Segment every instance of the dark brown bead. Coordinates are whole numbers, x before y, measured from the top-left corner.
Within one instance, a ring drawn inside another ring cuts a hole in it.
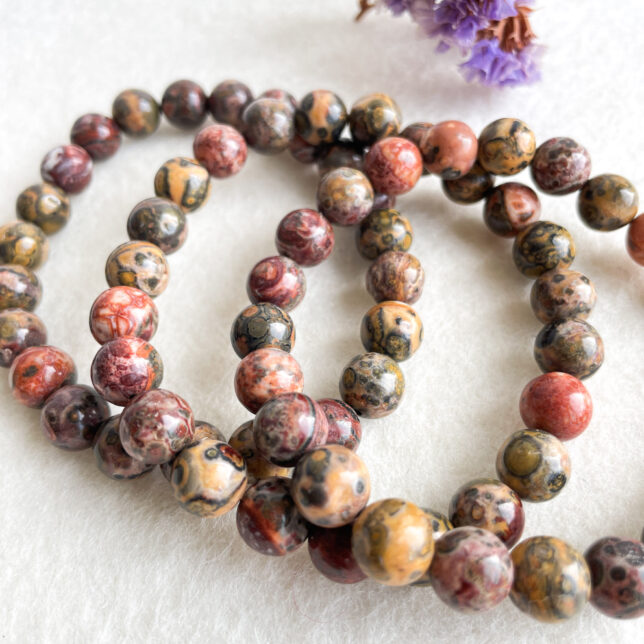
[[[206,105],[207,98],[202,88],[195,82],[188,80],[180,80],[171,84],[165,91],[162,98],[161,107],[166,118],[174,125],[183,129],[190,129],[201,125],[207,116]]]

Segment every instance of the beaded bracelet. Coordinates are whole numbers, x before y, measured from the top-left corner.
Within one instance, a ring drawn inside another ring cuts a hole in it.
[[[37,227],[19,223],[0,229],[0,261],[26,265],[0,268],[0,303],[3,310],[1,356],[10,370],[13,393],[22,403],[43,408],[41,424],[54,444],[71,450],[93,446],[100,467],[113,478],[137,477],[161,463],[182,506],[200,516],[215,516],[238,505],[237,522],[244,541],[264,554],[286,554],[308,540],[315,567],[334,581],[355,582],[368,576],[391,585],[431,583],[443,601],[464,611],[488,609],[510,594],[517,606],[541,620],[557,621],[577,612],[591,591],[588,567],[581,556],[561,540],[547,537],[528,539],[507,553],[520,537],[524,519],[521,501],[553,498],[568,480],[569,461],[562,441],[578,435],[589,422],[593,404],[580,379],[592,374],[601,364],[603,349],[598,333],[584,321],[595,300],[590,280],[569,269],[575,247],[565,228],[539,221],[539,200],[529,187],[509,182],[492,190],[493,174],[512,175],[531,163],[535,183],[546,192],[562,195],[580,188],[581,217],[594,228],[609,231],[629,222],[629,253],[642,264],[642,227],[635,189],[622,178],[607,174],[589,180],[590,162],[586,151],[569,139],[550,139],[535,152],[534,136],[522,122],[504,118],[485,128],[479,140],[464,123],[414,124],[400,133],[400,110],[384,94],[365,97],[348,112],[332,92],[314,91],[298,104],[283,90],[271,90],[254,102],[247,87],[232,80],[218,85],[208,100],[196,84],[181,80],[167,89],[160,107],[179,128],[201,125],[207,106],[222,124],[206,127],[194,139],[195,160],[176,158],[163,165],[154,180],[157,197],[137,204],[127,223],[131,240],[111,253],[105,272],[111,288],[96,299],[89,319],[93,335],[103,345],[92,364],[92,381],[102,397],[88,387],[75,386],[74,362],[63,351],[45,346],[45,327],[32,312],[40,296],[37,278],[29,270],[44,260],[48,243]],[[405,382],[397,362],[409,358],[422,341],[422,323],[410,306],[422,292],[423,268],[408,252],[412,227],[398,211],[373,208],[376,188],[380,207],[414,186],[424,168],[442,177],[446,195],[465,204],[486,198],[484,220],[494,233],[516,237],[512,255],[521,272],[537,279],[531,295],[536,315],[547,324],[537,338],[535,354],[544,374],[527,385],[521,397],[521,414],[529,429],[514,433],[500,450],[496,468],[501,480],[476,480],[462,487],[452,499],[449,518],[395,498],[367,505],[370,483],[365,465],[354,453],[362,435],[356,412],[366,417],[384,416],[398,407]],[[307,209],[288,213],[277,230],[278,255],[254,266],[247,287],[253,304],[237,317],[231,335],[241,361],[235,384],[239,400],[257,416],[234,432],[229,446],[215,427],[197,422],[184,399],[158,388],[162,375],[161,360],[149,341],[159,318],[152,297],[161,293],[169,277],[164,255],[180,248],[186,233],[185,213],[197,209],[209,196],[209,175],[221,178],[239,172],[246,158],[246,141],[260,153],[274,154],[288,147],[299,161],[318,162],[324,173],[318,189],[318,212]],[[368,288],[378,302],[365,316],[360,334],[368,353],[351,360],[339,383],[344,401],[315,401],[302,394],[302,372],[288,352],[294,341],[294,327],[287,312],[300,302],[305,290],[302,266],[312,266],[327,258],[334,244],[330,221],[344,226],[361,222],[357,244],[362,254],[374,262],[368,273]],[[159,123],[159,107],[148,94],[130,89],[116,99],[112,119],[87,114],[72,129],[73,144],[50,152],[42,165],[44,184],[26,189],[18,199],[18,215],[49,233],[57,231],[70,215],[67,194],[83,190],[91,175],[91,158],[107,158],[117,150],[121,131],[135,137],[152,133]],[[596,542],[586,554],[593,573],[593,603],[603,612],[624,618],[643,613],[644,549],[640,542],[610,538]],[[112,419],[104,399],[127,408]],[[337,141],[348,119],[353,141]],[[548,589],[566,578],[560,594]],[[258,481],[246,489],[247,474]],[[603,566],[621,574],[602,575]],[[359,171],[364,146],[370,149]]]

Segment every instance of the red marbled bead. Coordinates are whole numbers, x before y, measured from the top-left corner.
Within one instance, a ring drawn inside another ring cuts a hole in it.
[[[253,435],[257,449],[264,458],[277,465],[290,467],[295,465],[304,453],[325,443],[328,435],[328,424],[324,411],[313,399],[299,392],[292,392],[279,395],[269,400],[259,409],[253,423]]]
[[[115,121],[109,117],[98,114],[86,114],[77,119],[72,128],[70,138],[73,143],[85,149],[94,160],[105,160],[115,154],[121,144],[121,132]]]
[[[226,178],[238,173],[242,169],[247,157],[247,145],[243,136],[234,128],[228,125],[220,124],[215,124],[206,127],[199,131],[194,140],[193,149],[195,157],[208,171],[210,175],[216,178]]]
[[[278,395],[289,392],[301,392],[303,388],[303,373],[297,361],[289,354],[279,349],[263,348],[254,351],[244,357],[238,366],[235,376],[235,392],[240,402],[253,413],[257,412],[264,403]]]
[[[533,179],[539,188],[544,192],[554,195],[565,195],[580,189],[583,184],[589,179],[591,170],[591,160],[589,154],[585,148],[568,137],[555,137],[544,142],[537,149],[531,163],[531,171]]]
[[[323,528],[311,525],[308,543],[308,550],[312,563],[319,572],[332,581],[344,584],[352,584],[365,580],[367,576],[358,565],[353,556],[351,545],[353,523],[337,528]]]
[[[159,355],[154,347],[141,338],[128,336],[117,338],[106,343],[99,349],[91,365],[91,379],[96,390],[110,403],[121,406],[125,406],[136,396],[160,385],[163,377],[163,364]]]
[[[42,407],[51,394],[65,385],[76,383],[77,373],[76,368],[72,358],[65,352],[53,346],[29,347],[16,357],[11,366],[9,373],[9,380],[13,396],[21,403],[29,407],[38,408]]]
[[[591,421],[593,408],[591,396],[581,381],[574,376],[561,372],[548,372],[530,381],[522,391],[520,399],[520,414],[527,427],[547,431],[563,441],[574,438],[583,432]]]
[[[422,174],[423,166],[422,157],[416,145],[407,139],[399,137],[389,137],[378,141],[371,147],[365,158],[364,169],[375,191],[389,195],[401,195],[411,190],[416,184]]]
[[[185,129],[189,129],[200,125],[206,117],[207,113],[206,107],[207,99],[203,89],[195,82],[188,80],[180,80],[172,83],[165,91],[162,98],[161,108],[165,116],[173,125]]]
[[[324,412],[327,419],[328,427],[328,432],[326,444],[336,444],[341,445],[353,451],[356,451],[360,443],[362,435],[361,424],[358,416],[350,406],[340,400],[330,399],[322,399],[317,401]]]
[[[93,165],[91,157],[85,149],[75,144],[69,144],[56,147],[46,154],[41,164],[41,175],[44,180],[54,184],[72,195],[80,192],[90,183]]]
[[[118,337],[129,336],[134,336],[147,341],[155,334],[158,324],[158,310],[152,299],[145,293],[138,289],[126,286],[117,286],[108,289],[99,295],[93,303],[90,313],[90,331],[98,343],[103,344]]]
[[[477,136],[467,124],[459,121],[452,120],[438,123],[431,128],[422,142],[421,151],[425,169],[429,172],[439,175],[443,180],[452,180],[457,179],[469,173],[477,159],[478,147]]]
[[[314,266],[320,263],[330,255],[334,246],[334,234],[332,226],[324,216],[312,209],[299,209],[289,213],[281,220],[276,233],[276,246],[279,253],[290,258],[302,266]]]
[[[247,293],[252,303],[267,302],[272,303],[285,311],[289,311],[295,308],[304,297],[306,289],[306,283],[303,271],[294,261],[289,258],[281,256],[273,256],[264,259],[257,263],[251,271],[247,283]]]
[[[626,243],[628,253],[633,260],[640,265],[644,266],[644,214],[640,214],[630,222],[628,227]]]
[[[119,432],[122,445],[126,452],[136,459],[149,464],[158,464],[170,461],[185,447],[193,442],[195,429],[193,412],[185,400],[172,392],[162,389],[154,389],[145,392],[134,398],[121,414],[119,425]]]
[[[29,347],[44,345],[47,340],[47,333],[45,325],[38,316],[31,312],[22,309],[14,308],[12,309],[0,310],[0,367],[10,367],[17,356]]]

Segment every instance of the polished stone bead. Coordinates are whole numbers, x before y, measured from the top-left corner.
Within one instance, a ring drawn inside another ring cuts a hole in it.
[[[549,221],[539,221],[519,232],[515,238],[512,251],[513,259],[518,270],[527,277],[535,278],[547,271],[560,268],[568,268],[575,258],[575,245],[571,235],[565,228]]]
[[[22,220],[40,227],[45,234],[50,235],[60,230],[68,222],[70,215],[70,200],[66,193],[55,185],[47,183],[43,183],[30,186],[21,192],[17,199],[16,206],[17,215]]]
[[[216,121],[230,125],[240,130],[242,123],[242,114],[247,105],[251,103],[253,99],[252,93],[248,86],[241,82],[236,80],[225,80],[218,84],[212,91],[208,99],[208,107],[213,116]]]
[[[484,128],[479,137],[479,146],[478,159],[483,168],[492,174],[501,175],[514,175],[528,166],[531,162],[535,154],[536,148],[535,136],[525,123],[517,119],[507,118],[501,118],[491,123]]]
[[[367,290],[377,302],[388,301],[398,301],[413,304],[420,298],[424,284],[425,276],[422,266],[417,258],[409,253],[401,251],[386,251],[373,262],[366,274],[366,286]]]
[[[291,318],[287,313],[275,305],[265,302],[261,302],[247,307],[236,317],[231,329],[231,343],[237,355],[241,358],[258,349],[269,347],[279,349],[286,352],[290,352],[295,342],[295,328]]]
[[[243,122],[242,131],[249,146],[259,153],[269,155],[277,154],[287,149],[294,134],[293,111],[290,105],[284,101],[272,98],[259,98],[248,105],[244,110],[242,118]]]
[[[399,136],[408,140],[415,144],[421,152],[421,157],[423,148],[425,147],[429,132],[433,126],[433,124],[428,122],[416,122],[407,126],[400,132]],[[422,176],[431,174],[424,167],[423,169]]]
[[[193,146],[193,152],[195,157],[208,171],[210,175],[216,178],[227,178],[236,174],[242,170],[247,158],[247,145],[243,136],[234,127],[224,124],[214,124],[201,129],[194,139]]]
[[[84,148],[74,144],[57,146],[46,154],[41,164],[41,175],[44,181],[54,184],[69,194],[75,194],[81,192],[91,181],[93,165],[92,158]]]
[[[338,528],[323,528],[316,526],[310,526],[308,549],[312,563],[318,571],[333,582],[344,584],[351,584],[360,582],[367,578],[358,565],[352,553],[351,544],[353,525],[351,523]]]
[[[127,232],[131,240],[145,241],[156,245],[167,255],[179,250],[185,242],[188,230],[186,216],[179,206],[172,201],[153,196],[140,202],[131,211],[127,221]]]
[[[155,297],[161,294],[166,288],[169,278],[169,269],[165,255],[159,247],[149,242],[141,241],[130,241],[120,245],[108,256],[105,269],[106,280],[109,286],[127,286],[140,289],[151,297]]]
[[[320,148],[319,157],[317,161],[318,170],[321,176],[332,170],[342,167],[351,168],[362,171],[363,169],[364,156],[362,146],[349,139],[340,139],[331,144]]]
[[[0,311],[12,308],[19,308],[28,311],[33,311],[39,303],[42,295],[42,288],[39,280],[37,276],[32,270],[20,265],[0,265]]]
[[[191,129],[202,124],[207,114],[207,98],[203,90],[197,83],[187,80],[180,80],[172,83],[164,92],[161,103],[161,108],[168,121],[177,127],[184,129]]]
[[[31,269],[37,269],[46,261],[49,251],[49,241],[41,229],[33,224],[20,221],[16,221],[0,226],[0,263],[18,265]]]
[[[360,443],[362,436],[361,424],[358,416],[350,406],[339,400],[325,398],[317,401],[324,412],[326,416],[328,424],[328,434],[326,444],[336,444],[341,445],[353,451],[356,451]]]
[[[38,316],[31,312],[21,309],[10,309],[0,310],[0,367],[10,367],[17,356],[29,347],[44,345],[47,340],[47,333],[45,325]]]
[[[280,88],[274,88],[263,91],[257,98],[266,98],[280,101],[285,104],[292,116],[294,115],[298,105],[294,96],[289,92]]]
[[[296,132],[308,143],[312,145],[328,144],[338,139],[347,121],[347,113],[345,105],[337,95],[327,90],[314,90],[303,97],[296,110],[294,119]]]
[[[86,114],[77,119],[73,125],[70,137],[73,143],[85,149],[94,160],[104,160],[114,155],[120,147],[121,139],[121,132],[115,121],[109,117],[98,114]]]
[[[174,157],[163,164],[156,174],[154,180],[155,195],[171,200],[187,213],[193,212],[206,203],[210,195],[211,187],[210,176],[207,170],[194,159],[183,157]]]
[[[533,180],[542,191],[552,195],[565,195],[580,189],[583,184],[588,180],[591,170],[591,160],[588,151],[582,146],[570,138],[564,137],[555,137],[546,141],[538,147],[531,164],[531,171]]]
[[[517,182],[506,182],[492,189],[486,199],[484,210],[484,222],[493,233],[503,237],[514,237],[521,231],[538,221],[541,211],[541,206],[537,195],[532,189],[525,185]]]
[[[152,134],[157,130],[160,120],[160,107],[154,98],[148,93],[142,90],[128,89],[120,93],[114,101],[112,108],[112,115],[114,120],[123,132],[127,135],[134,138],[143,138]]]
[[[402,195],[408,192],[415,186],[422,174],[423,164],[420,152],[415,144],[408,140],[400,137],[389,137],[378,141],[371,146],[365,158],[364,165],[364,171],[376,192],[394,196]]]
[[[454,529],[454,526],[448,518],[448,517],[441,513],[427,508],[420,508],[431,518],[432,533],[435,544],[447,531]],[[418,587],[427,587],[431,585],[431,565],[420,578],[411,584],[411,586]]]
[[[326,173],[320,180],[317,191],[317,208],[331,222],[339,225],[348,226],[356,224],[368,216],[373,207],[374,199],[374,189],[365,174],[359,170],[346,167],[340,167]]]
[[[628,228],[626,244],[628,253],[637,264],[644,266],[644,215],[639,215],[631,221]]]
[[[277,228],[275,241],[278,252],[290,258],[301,266],[307,267],[316,266],[327,258],[332,252],[335,241],[333,229],[328,220],[317,211],[310,209],[298,209],[289,213],[282,219]]]
[[[364,258],[372,260],[388,250],[403,251],[408,251],[411,245],[413,237],[413,229],[408,219],[392,208],[375,209],[361,222],[356,234],[356,242],[358,250]]]
[[[456,179],[442,181],[442,188],[444,193],[450,200],[460,204],[470,204],[475,203],[485,198],[489,193],[494,184],[495,177],[484,169],[477,161],[468,173]]]
[[[324,145],[317,146],[307,143],[306,140],[296,133],[291,140],[289,146],[289,152],[294,159],[303,164],[308,165],[316,163],[320,157],[325,147]]]
[[[602,174],[588,180],[581,188],[578,198],[578,210],[583,222],[593,229],[601,231],[612,231],[627,225],[634,219],[637,214],[639,200],[637,191],[630,181],[621,176],[613,174]]]
[[[443,180],[453,180],[464,176],[469,173],[477,159],[478,143],[476,135],[468,125],[460,121],[451,120],[438,123],[431,128],[422,142],[420,149],[425,169],[430,173],[439,175]]]
[[[300,303],[306,293],[306,282],[304,273],[297,263],[287,257],[281,256],[274,256],[263,259],[252,268],[247,281],[247,294],[252,303],[268,302],[277,306],[286,311],[291,311]]]
[[[530,300],[533,311],[538,319],[545,323],[553,321],[557,319],[574,318],[584,319],[588,317],[596,301],[596,292],[593,284],[589,278],[574,270],[561,268],[546,272],[536,279],[531,290]]]
[[[373,93],[360,98],[352,107],[349,116],[349,124],[353,141],[369,147],[379,140],[390,136],[394,136],[399,132],[402,120],[400,109],[396,103],[390,96],[380,93]]]

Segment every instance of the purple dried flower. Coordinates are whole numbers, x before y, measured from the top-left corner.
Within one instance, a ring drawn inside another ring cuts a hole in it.
[[[408,11],[412,0],[383,0],[383,4],[396,16],[400,15],[406,11]]]

